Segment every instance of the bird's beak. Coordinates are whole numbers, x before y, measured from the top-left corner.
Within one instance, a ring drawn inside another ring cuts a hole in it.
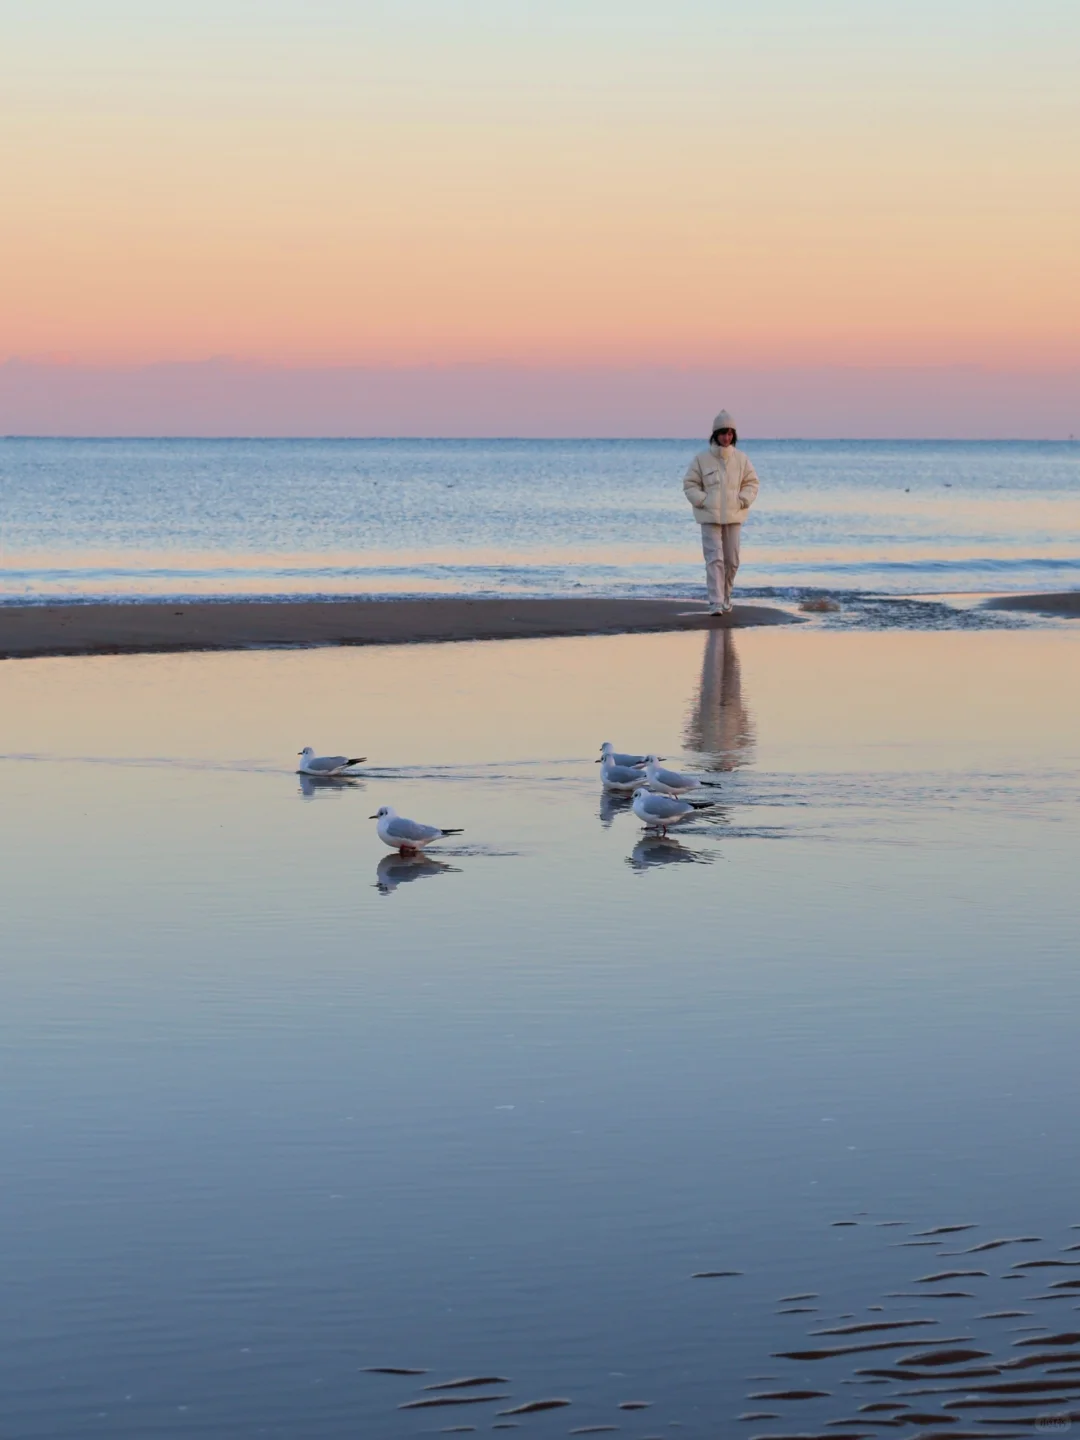
[[[378,814],[374,814],[368,817],[370,819],[374,819],[379,818]]]
[[[593,762],[596,763],[602,763],[602,761],[603,757],[599,757]]]

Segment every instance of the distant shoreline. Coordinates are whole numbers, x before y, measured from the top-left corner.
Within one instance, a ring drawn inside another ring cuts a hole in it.
[[[763,605],[736,605],[732,616],[713,617],[687,600],[619,599],[432,599],[387,600],[209,601],[203,602],[0,606],[0,658],[353,645],[400,644],[671,631],[799,623],[790,613]]]

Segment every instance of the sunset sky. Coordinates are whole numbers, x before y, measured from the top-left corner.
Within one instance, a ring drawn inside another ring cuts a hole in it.
[[[1070,369],[1080,364],[1080,5],[1071,0],[754,0],[393,0],[41,0],[0,9],[0,179],[0,358],[110,366],[218,358],[291,366],[407,366],[496,361],[549,366],[920,366],[974,364],[1005,370]]]

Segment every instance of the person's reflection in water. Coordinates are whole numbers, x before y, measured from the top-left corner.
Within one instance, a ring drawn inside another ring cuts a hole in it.
[[[663,837],[655,835],[643,837],[636,845],[626,861],[633,870],[640,872],[657,866],[684,863],[712,863],[713,857],[712,852],[691,849],[672,836]]]
[[[391,894],[401,884],[423,878],[454,873],[461,873],[460,868],[432,858],[422,853],[407,855],[397,852],[385,856],[378,862],[376,874],[376,888],[385,895]]]
[[[752,762],[755,744],[754,723],[743,697],[740,665],[734,632],[726,628],[713,628],[707,633],[697,702],[688,713],[684,733],[685,747],[706,757],[705,768],[711,771],[731,771]]]
[[[338,793],[345,790],[365,788],[361,782],[345,777],[315,777],[302,774],[298,776],[299,782],[299,793],[307,802],[327,793]]]

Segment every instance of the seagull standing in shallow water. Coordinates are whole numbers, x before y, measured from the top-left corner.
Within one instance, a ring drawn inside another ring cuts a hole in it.
[[[617,766],[639,768],[643,767],[649,757],[645,755],[616,752],[613,747],[611,742],[604,742],[601,747],[601,757],[596,763],[612,764]]]
[[[666,835],[668,828],[684,820],[698,811],[713,809],[711,803],[693,802],[666,795],[653,793],[641,786],[634,792],[632,809],[647,829],[658,831],[662,835]]]
[[[300,753],[300,764],[296,773],[324,778],[332,778],[347,774],[351,767],[361,764],[367,757],[324,756],[316,757],[311,746],[306,746]]]
[[[708,785],[719,788],[719,782],[709,782],[697,777],[670,770],[659,765],[659,756],[650,755],[644,767],[644,772],[651,789],[664,795],[675,796],[699,790]]]
[[[601,777],[603,788],[608,791],[619,793],[629,793],[645,782],[645,773],[641,768],[617,764],[605,758],[602,764]]]
[[[377,820],[377,833],[384,844],[405,854],[417,853],[435,841],[445,837],[463,833],[462,829],[446,829],[424,824],[399,816],[392,806],[383,806],[370,818]]]

